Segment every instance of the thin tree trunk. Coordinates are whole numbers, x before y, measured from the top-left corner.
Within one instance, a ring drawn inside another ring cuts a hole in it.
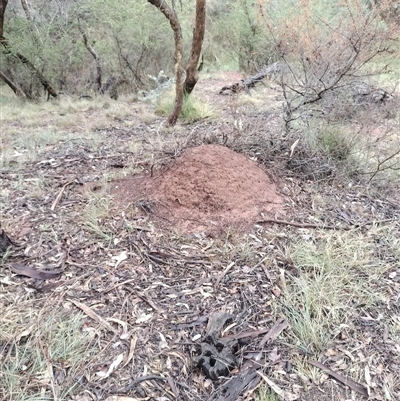
[[[168,117],[167,122],[169,126],[175,125],[178,118],[181,112],[183,103],[183,78],[182,55],[182,31],[175,10],[170,8],[164,0],[148,0],[148,2],[160,10],[168,20],[174,33],[175,49],[174,57],[175,61],[176,96],[175,101],[174,109]]]
[[[187,67],[186,72],[186,78],[184,84],[184,94],[189,95],[193,90],[198,80],[198,71],[197,67],[199,62],[200,57],[204,38],[205,30],[206,8],[206,0],[196,0],[196,10],[195,27],[193,35],[191,54]]]
[[[38,28],[34,21],[34,20],[31,13],[30,12],[28,4],[26,0],[21,0],[21,5],[24,11],[25,15],[27,19],[32,25],[34,28],[36,32],[34,33],[33,34],[33,39],[35,43],[37,46],[41,46],[42,45],[42,41],[40,37],[40,33]]]
[[[98,89],[99,93],[101,91],[102,85],[102,71],[101,67],[100,58],[97,53],[94,49],[88,42],[87,36],[84,31],[79,22],[78,20],[78,27],[82,35],[83,42],[86,48],[92,56],[94,58],[96,65],[96,79],[95,79]]]
[[[26,95],[21,88],[14,83],[13,83],[11,79],[9,78],[0,70],[0,78],[2,78],[5,83],[10,87],[17,96],[22,97],[27,97]]]
[[[0,43],[4,48],[6,54],[10,54],[18,59],[29,68],[32,72],[39,80],[43,86],[50,96],[55,97],[59,96],[56,91],[55,91],[48,81],[43,75],[26,57],[19,53],[13,53],[9,44],[7,40],[4,36],[4,17],[7,4],[9,0],[0,0]]]

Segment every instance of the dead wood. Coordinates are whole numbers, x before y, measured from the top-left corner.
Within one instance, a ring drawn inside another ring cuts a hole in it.
[[[242,91],[249,91],[249,89],[255,87],[256,84],[260,82],[265,78],[276,73],[281,70],[281,65],[277,62],[269,66],[266,66],[255,75],[254,76],[243,79],[239,82],[228,86],[224,86],[220,91],[219,94],[224,94],[225,91],[229,91],[232,93],[238,93]]]
[[[13,245],[13,243],[4,230],[3,230],[0,225],[0,254],[3,254],[9,247]]]
[[[37,279],[45,280],[54,278],[60,274],[62,274],[64,270],[63,268],[51,270],[45,270],[35,269],[20,263],[12,263],[11,265],[11,269],[15,274]]]

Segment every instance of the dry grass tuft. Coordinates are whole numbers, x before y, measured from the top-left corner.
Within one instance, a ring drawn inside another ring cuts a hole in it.
[[[360,309],[366,309],[378,305],[383,305],[386,301],[387,295],[382,283],[384,276],[394,265],[379,258],[374,254],[374,241],[383,234],[393,246],[393,252],[399,244],[399,240],[394,236],[390,238],[394,233],[390,227],[385,228],[385,234],[381,228],[373,227],[367,236],[359,231],[337,232],[320,232],[313,236],[301,240],[287,249],[287,256],[292,262],[295,270],[289,277],[284,304],[284,312],[291,324],[293,339],[299,348],[308,353],[320,352],[329,347],[334,339],[345,326],[351,323],[352,317],[359,314]]]
[[[3,349],[3,356],[0,371],[2,385],[0,391],[0,398],[18,401],[49,400],[44,394],[51,390],[54,399],[67,399],[68,395],[73,389],[82,385],[79,378],[84,376],[87,365],[95,351],[95,347],[88,333],[82,330],[85,319],[84,314],[74,312],[63,307],[56,298],[48,299],[43,307],[38,306],[38,300],[27,295],[22,299],[15,299],[6,304],[4,298],[0,301],[2,306],[0,342]]]

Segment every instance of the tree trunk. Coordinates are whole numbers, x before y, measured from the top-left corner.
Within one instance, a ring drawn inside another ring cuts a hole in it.
[[[26,95],[21,88],[14,83],[13,83],[11,79],[9,78],[0,70],[0,78],[2,78],[5,83],[10,87],[17,96],[22,97],[27,97]]]
[[[4,48],[6,53],[14,56],[27,66],[38,79],[50,96],[57,97],[58,95],[57,93],[50,84],[40,71],[36,69],[36,68],[26,57],[19,53],[13,53],[9,44],[7,40],[4,36],[4,17],[7,4],[9,0],[0,0],[0,43]]]
[[[186,72],[186,77],[184,85],[184,94],[189,95],[193,90],[198,80],[198,71],[197,67],[199,62],[200,57],[204,38],[205,30],[206,8],[206,0],[196,0],[196,12],[195,27],[193,35],[191,54],[187,67]]]
[[[4,19],[5,11],[7,6],[8,0],[1,0],[0,3],[0,38],[1,42],[3,40],[4,28]]]
[[[170,8],[164,0],[148,0],[148,2],[160,10],[168,20],[174,33],[175,49],[174,60],[175,58],[175,70],[176,88],[175,86],[176,95],[174,109],[168,117],[167,122],[169,126],[174,126],[181,112],[183,103],[183,78],[182,55],[182,32],[180,24],[176,14],[175,10]]]

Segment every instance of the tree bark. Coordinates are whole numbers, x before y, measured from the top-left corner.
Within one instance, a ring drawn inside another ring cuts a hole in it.
[[[10,87],[17,96],[22,97],[27,97],[26,95],[20,87],[18,86],[8,77],[0,70],[0,78],[2,78],[5,83]]]
[[[32,72],[39,80],[42,85],[51,97],[55,97],[59,96],[56,91],[55,91],[48,81],[44,76],[26,57],[19,53],[13,53],[9,44],[7,40],[4,36],[4,17],[7,4],[9,0],[0,0],[0,43],[4,48],[6,54],[12,55],[18,59],[29,68]]]
[[[206,8],[206,0],[196,0],[196,11],[195,26],[193,36],[191,54],[187,67],[186,72],[186,78],[184,84],[184,94],[189,95],[193,90],[198,80],[198,71],[197,67],[199,62],[200,57],[204,38],[205,30]]]
[[[175,61],[175,74],[176,84],[175,89],[176,95],[174,109],[168,117],[167,122],[169,126],[175,125],[182,109],[183,101],[183,78],[182,55],[182,32],[180,24],[174,9],[170,8],[164,0],[148,0],[148,2],[160,10],[168,20],[174,33],[175,49],[174,57]]]

